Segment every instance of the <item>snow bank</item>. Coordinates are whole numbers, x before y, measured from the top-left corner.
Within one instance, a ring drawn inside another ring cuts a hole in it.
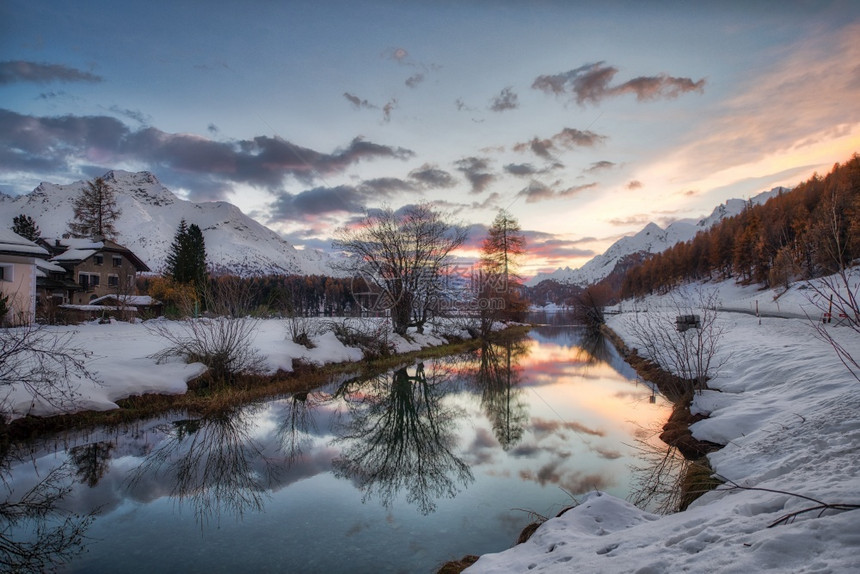
[[[860,504],[860,385],[840,362],[829,345],[817,338],[803,308],[811,305],[802,289],[795,288],[779,298],[778,311],[771,292],[736,286],[729,282],[717,285],[725,308],[743,312],[721,312],[719,320],[727,328],[720,353],[731,360],[709,384],[713,390],[695,397],[693,410],[711,415],[691,427],[695,437],[727,445],[708,456],[715,472],[744,487],[791,492],[829,503]],[[658,518],[610,495],[595,492],[584,498],[579,506],[543,524],[529,541],[501,553],[486,555],[466,571],[474,573],[547,572],[763,572],[860,572],[860,510],[801,513],[792,523],[767,528],[785,515],[816,505],[812,501],[776,492],[723,487],[700,498],[687,511]],[[625,313],[609,318],[610,326],[631,344],[632,305],[624,304]],[[849,328],[833,326],[830,333],[860,355],[860,342]],[[777,312],[788,318],[756,317],[748,313],[758,299],[760,310]],[[652,314],[667,302],[653,299],[636,304],[640,312],[647,306]]]
[[[70,411],[93,410],[107,410],[118,408],[115,401],[132,396],[148,393],[181,394],[187,392],[187,382],[205,373],[206,367],[201,363],[186,364],[178,359],[158,364],[151,356],[167,347],[167,342],[144,323],[112,322],[106,324],[90,323],[72,327],[47,327],[60,335],[72,333],[70,345],[79,351],[88,369],[97,381],[75,378],[71,383],[75,403],[55,404],[36,398],[21,384],[7,385],[0,394],[0,403],[11,421],[26,415],[47,416]],[[314,348],[310,349],[288,340],[286,320],[259,320],[255,329],[253,345],[264,358],[267,371],[272,374],[279,370],[292,371],[294,361],[299,360],[317,365],[340,362],[355,362],[363,359],[362,351],[353,347],[347,347],[336,338],[334,333],[323,328],[323,320],[319,318],[321,334],[313,337]],[[428,325],[424,334],[410,333],[410,340],[390,333],[396,352],[406,352],[446,343],[449,332],[468,338],[466,331],[458,331],[452,326],[439,326],[445,332],[435,333],[433,325]],[[173,329],[181,328],[181,323],[157,319],[158,323]]]

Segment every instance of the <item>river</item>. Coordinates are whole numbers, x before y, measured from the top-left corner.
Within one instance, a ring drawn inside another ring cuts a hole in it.
[[[445,560],[503,550],[513,545],[521,529],[538,516],[553,516],[583,493],[597,488],[625,498],[633,488],[638,440],[652,440],[657,428],[667,419],[671,405],[642,382],[606,341],[585,339],[581,329],[560,323],[535,328],[524,339],[485,345],[474,353],[408,365],[368,380],[339,380],[315,391],[256,404],[205,419],[178,413],[117,428],[70,433],[25,445],[3,461],[7,508],[29,508],[13,505],[31,491],[70,520],[64,522],[33,510],[6,528],[0,542],[24,547],[34,542],[46,560],[68,551],[69,562],[60,566],[61,572],[323,572],[434,572]],[[38,539],[39,529],[56,535],[54,539]]]

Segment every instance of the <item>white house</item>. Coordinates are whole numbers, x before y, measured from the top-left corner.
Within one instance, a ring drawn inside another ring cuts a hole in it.
[[[0,320],[5,325],[28,324],[34,320],[36,303],[36,261],[40,258],[46,258],[49,254],[47,250],[33,242],[18,235],[9,229],[0,228],[0,295],[8,297],[7,304],[8,312]]]

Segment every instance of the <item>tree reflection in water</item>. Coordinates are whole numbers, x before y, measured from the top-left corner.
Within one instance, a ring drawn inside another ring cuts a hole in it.
[[[6,490],[4,499],[0,504],[0,570],[7,572],[38,572],[51,571],[57,566],[68,562],[85,549],[85,534],[94,519],[94,514],[80,515],[62,509],[63,500],[72,492],[74,481],[74,470],[67,462],[53,469],[34,485],[26,489],[13,487],[8,472],[8,461],[3,461],[1,470],[3,486]]]
[[[292,464],[302,456],[304,449],[310,442],[310,430],[317,431],[312,410],[322,402],[316,394],[305,392],[293,394],[285,403],[285,412],[283,420],[279,423],[276,433],[277,438],[288,464]]]
[[[407,503],[414,504],[422,514],[429,514],[436,509],[435,500],[444,496],[453,498],[459,490],[459,484],[465,486],[475,480],[468,465],[452,452],[456,439],[454,422],[462,413],[453,407],[443,404],[442,399],[447,392],[450,373],[440,361],[434,361],[428,374],[423,364],[416,365],[412,376],[406,367],[371,379],[356,393],[351,394],[346,398],[351,417],[335,442],[346,444],[341,453],[333,462],[335,477],[353,479],[364,493],[363,501],[377,495],[384,506],[390,506],[398,492],[405,491]]]
[[[522,389],[518,386],[520,382],[520,371],[517,367],[517,363],[528,351],[524,338],[503,337],[495,341],[483,340],[478,353],[477,365],[471,371],[471,378],[474,384],[481,392],[482,406],[491,422],[494,434],[502,447],[506,451],[515,446],[522,438],[528,417],[527,407],[522,398]]]
[[[93,489],[110,468],[111,454],[115,446],[114,442],[101,441],[71,448],[68,452],[71,463],[76,467],[76,474],[81,483],[85,484]]]
[[[609,342],[602,332],[589,329],[583,329],[582,336],[577,345],[575,355],[575,360],[591,365],[606,363],[611,364],[613,357]]]
[[[166,438],[144,461],[131,477],[132,487],[150,473],[157,479],[165,479],[173,482],[171,495],[180,503],[187,502],[193,507],[196,518],[202,527],[213,517],[218,523],[222,512],[233,515],[240,520],[246,511],[262,511],[265,495],[272,479],[271,467],[251,434],[254,424],[252,418],[254,409],[250,408],[227,410],[198,419],[175,421],[166,427]]]

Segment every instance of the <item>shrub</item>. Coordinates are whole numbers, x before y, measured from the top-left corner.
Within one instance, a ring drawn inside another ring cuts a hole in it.
[[[258,320],[247,318],[215,317],[217,318],[188,319],[180,322],[161,321],[148,324],[147,328],[167,340],[171,344],[165,349],[151,356],[160,362],[176,356],[189,363],[200,362],[209,367],[209,374],[213,381],[231,383],[240,374],[258,374],[263,371],[264,359],[252,345]]]
[[[359,348],[364,353],[364,358],[369,360],[389,356],[394,352],[394,345],[390,340],[387,322],[357,319],[345,319],[341,321],[330,321],[327,326],[335,335],[338,340],[347,346]]]

